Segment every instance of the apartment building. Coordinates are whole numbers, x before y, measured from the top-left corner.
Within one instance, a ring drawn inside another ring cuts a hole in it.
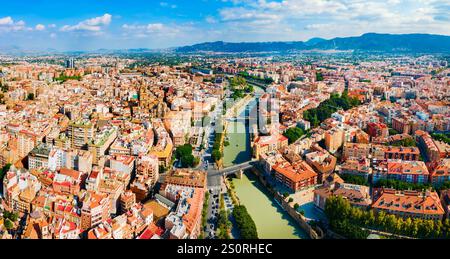
[[[334,128],[330,130],[325,132],[325,145],[328,151],[333,154],[343,145],[344,141],[344,131],[338,128]]]
[[[100,223],[108,219],[110,215],[110,202],[109,198],[107,194],[101,194],[91,191],[87,191],[81,198],[83,205],[81,209],[81,227],[83,230],[88,229],[99,224]]]
[[[314,190],[314,205],[324,211],[327,199],[332,196],[340,196],[349,201],[351,205],[358,207],[365,208],[369,207],[372,203],[369,191],[369,187],[367,186],[343,183],[338,183],[332,186],[324,186]]]
[[[95,131],[94,124],[90,122],[92,121],[86,120],[80,120],[76,121],[73,121],[69,123],[67,130],[67,136],[70,142],[71,147],[74,148],[79,149],[86,148],[88,143],[90,143],[95,137]]]
[[[434,186],[438,187],[442,185],[444,183],[450,181],[450,158],[446,158],[439,161],[435,168],[431,171],[430,176],[430,181],[433,185]]]
[[[403,181],[411,183],[429,183],[429,172],[424,162],[420,161],[403,161],[398,159],[394,160],[389,159],[389,160],[382,162],[378,163],[373,169],[373,177],[372,179],[374,183],[382,179],[391,179]]]
[[[275,179],[280,183],[286,187],[293,192],[296,192],[303,189],[306,189],[315,185],[318,183],[318,176],[316,172],[304,161],[300,161],[292,164],[286,161],[276,164],[273,168],[275,175]]]
[[[437,193],[432,191],[427,191],[423,192],[417,191],[399,191],[392,189],[383,189],[377,190],[374,196],[374,202],[371,207],[376,211],[383,211],[389,214],[393,214],[400,217],[407,218],[418,218],[426,220],[442,220],[445,212]]]
[[[370,175],[372,174],[372,169],[370,164],[370,160],[366,158],[352,158],[354,157],[347,159],[344,163],[339,166],[339,173],[342,174],[347,174],[352,175],[361,176],[368,180]]]
[[[3,193],[4,199],[7,205],[15,211],[26,213],[31,211],[31,204],[33,200],[36,196],[42,186],[40,182],[37,177],[31,174],[27,170],[23,169],[17,169],[12,166],[6,174],[3,180]]]
[[[343,159],[345,160],[349,158],[355,158],[359,159],[364,158],[368,158],[370,154],[370,146],[369,144],[361,143],[352,143],[348,142],[344,144],[343,153]]]

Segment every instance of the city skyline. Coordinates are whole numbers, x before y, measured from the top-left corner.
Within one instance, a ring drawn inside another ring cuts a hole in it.
[[[145,48],[153,49],[174,47],[214,41],[243,42],[270,41],[304,41],[314,37],[328,38],[355,36],[368,32],[385,33],[424,33],[448,35],[447,29],[450,25],[450,20],[447,15],[450,10],[450,3],[430,0],[426,1],[392,0],[386,2],[345,0],[333,1],[306,1],[302,0],[284,1],[249,0],[195,0],[188,3],[179,1],[146,1],[138,0],[131,4],[113,0],[109,1],[79,1],[75,5],[51,0],[32,1],[6,2],[0,13],[0,49],[16,48],[24,50],[46,50],[51,49],[60,51],[110,49]]]

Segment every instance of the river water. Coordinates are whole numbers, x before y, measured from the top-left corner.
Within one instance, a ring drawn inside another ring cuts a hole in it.
[[[249,213],[255,222],[257,229],[259,238],[264,239],[291,239],[308,238],[304,231],[298,227],[294,220],[281,208],[265,189],[254,175],[250,173],[245,173],[241,179],[233,179],[237,195],[241,203],[246,206]],[[256,99],[265,91],[254,85],[256,94],[254,98],[250,100],[246,107],[242,107],[238,120],[228,122],[227,133],[227,139],[231,145],[224,147],[224,165],[225,167],[251,160],[252,154],[249,130],[243,119],[245,115],[245,110],[251,109],[256,103]]]

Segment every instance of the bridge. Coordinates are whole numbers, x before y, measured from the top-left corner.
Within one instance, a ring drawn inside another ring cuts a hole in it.
[[[238,174],[241,170],[246,170],[252,168],[257,162],[257,160],[252,160],[239,164],[235,165],[225,168],[219,170],[213,169],[208,170],[207,173],[208,181],[208,185],[209,187],[218,186],[220,185],[221,179],[222,176],[226,176],[234,174]]]

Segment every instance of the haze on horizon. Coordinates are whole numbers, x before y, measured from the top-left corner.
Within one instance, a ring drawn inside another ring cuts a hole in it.
[[[357,36],[368,32],[387,33],[423,33],[449,35],[450,21],[450,0],[388,0],[384,1],[370,0],[366,1],[354,0],[196,0],[185,1],[165,0],[135,0],[131,1],[111,0],[82,0],[69,2],[53,0],[25,0],[21,1],[6,1],[0,10],[0,49],[15,47],[25,50],[42,50],[53,49],[62,51],[79,50],[146,48],[163,48],[187,45],[210,41],[248,42],[263,41],[303,41],[315,37],[327,38]]]

